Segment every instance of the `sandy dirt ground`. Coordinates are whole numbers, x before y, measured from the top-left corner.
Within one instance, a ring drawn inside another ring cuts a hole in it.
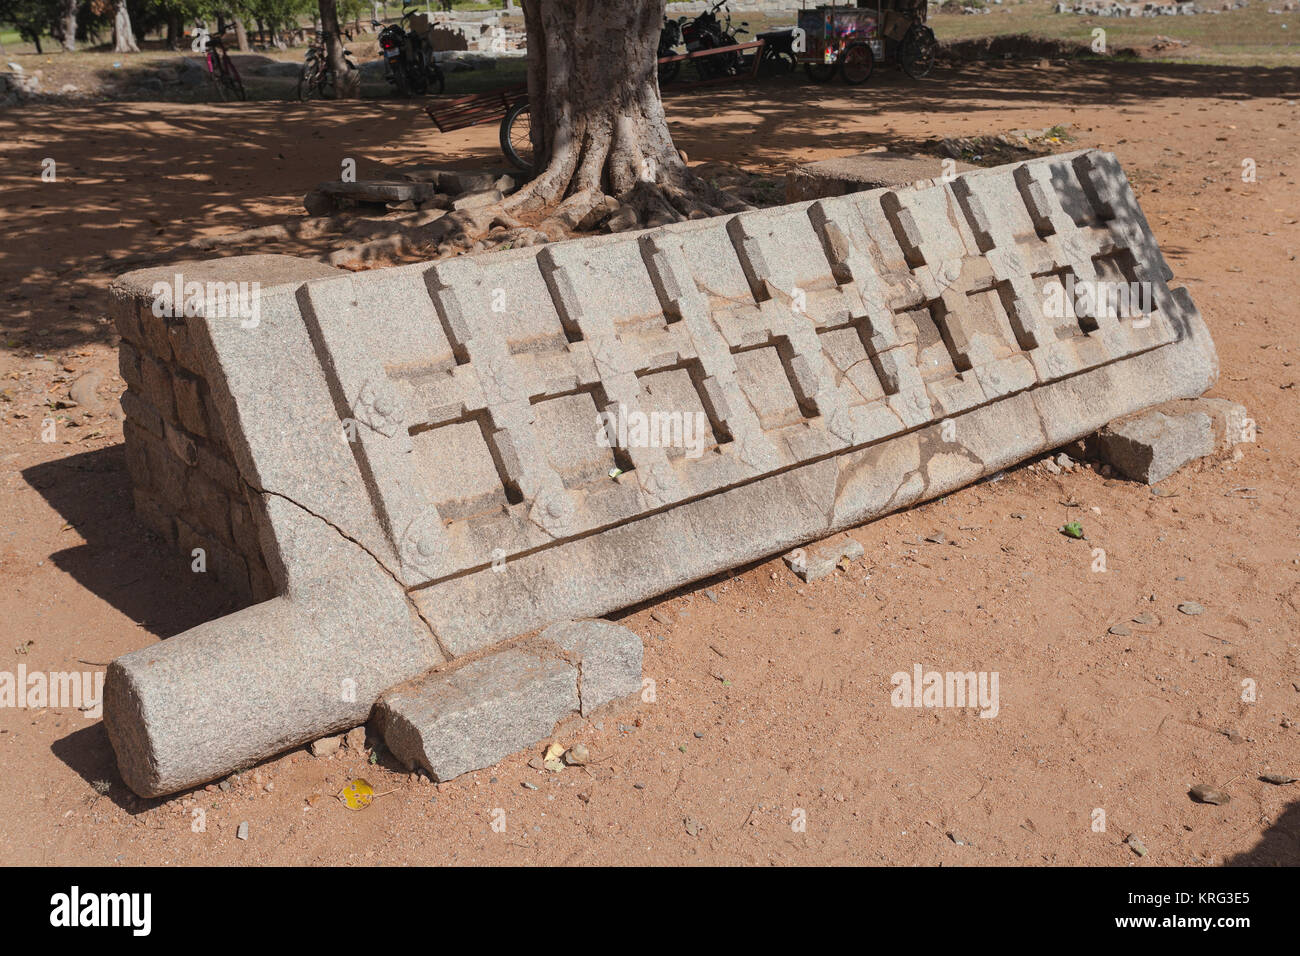
[[[1205,313],[1223,370],[1213,394],[1244,403],[1259,427],[1243,456],[1185,470],[1153,490],[1084,470],[1055,476],[1033,465],[855,530],[866,559],[813,584],[802,584],[776,559],[667,598],[622,618],[643,638],[654,697],[565,730],[561,741],[588,743],[593,763],[551,774],[528,768],[529,753],[439,786],[357,753],[319,759],[300,748],[228,781],[166,800],[136,800],[120,781],[101,722],[72,708],[0,708],[0,862],[37,864],[784,863],[1207,865],[1300,863],[1300,784],[1277,787],[1257,779],[1269,771],[1300,775],[1300,501],[1296,501],[1300,175],[1295,156],[1298,72],[1138,64],[970,67],[915,83],[883,69],[865,89],[783,82],[752,92],[721,89],[669,101],[673,132],[693,162],[726,161],[778,177],[792,164],[882,146],[905,149],[928,139],[1068,124],[1081,145],[1119,154],[1174,271]],[[99,670],[111,659],[227,611],[227,600],[134,521],[115,401],[122,388],[104,290],[125,257],[301,214],[301,195],[355,157],[360,176],[401,161],[498,167],[493,126],[440,137],[416,107],[394,103],[296,104],[261,102],[227,106],[135,103],[27,107],[0,114],[0,466],[0,672]],[[999,713],[891,707],[892,673],[927,669],[998,672]],[[384,795],[357,813],[332,795],[358,775]],[[1231,792],[1227,806],[1195,804],[1187,790],[1203,782]],[[1082,521],[1086,542],[1057,533],[1066,520]],[[57,181],[41,182],[43,159],[57,162]],[[1242,160],[1254,160],[1258,182],[1242,183]],[[45,419],[56,419],[55,442],[41,441]],[[1141,858],[1123,841],[1133,833],[1149,852]],[[1105,549],[1107,571],[1094,571],[1093,548]],[[1193,617],[1175,609],[1192,600],[1206,609]]]

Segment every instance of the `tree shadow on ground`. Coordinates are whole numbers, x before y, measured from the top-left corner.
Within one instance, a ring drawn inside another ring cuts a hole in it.
[[[494,125],[440,135],[417,102],[366,100],[341,102],[267,102],[179,104],[103,103],[16,108],[0,117],[0,138],[10,143],[0,181],[6,193],[6,242],[0,249],[0,279],[10,295],[5,338],[45,351],[113,340],[104,291],[111,278],[139,265],[207,256],[177,249],[201,233],[228,232],[275,223],[303,212],[300,198],[320,181],[339,178],[341,161],[354,158],[358,178],[382,176],[393,166],[413,161],[460,168],[501,166]],[[734,153],[742,141],[745,161],[777,171],[798,161],[802,151],[914,147],[914,133],[905,136],[890,123],[892,113],[933,115],[935,137],[944,135],[943,119],[986,115],[985,132],[1002,132],[1015,123],[1004,115],[1007,109],[1039,108],[1070,122],[1070,108],[1100,106],[1122,111],[1161,100],[1173,104],[1188,96],[1241,100],[1290,94],[1300,78],[1300,70],[1081,60],[1046,71],[1024,64],[970,64],[937,72],[919,82],[883,65],[865,87],[809,84],[799,73],[755,84],[676,91],[665,100],[670,126],[693,160]],[[56,181],[43,182],[40,171],[48,158],[58,164]],[[847,121],[871,117],[865,129]]]
[[[1288,805],[1281,815],[1263,834],[1254,848],[1226,858],[1223,865],[1231,867],[1242,866],[1300,866],[1300,798]]]

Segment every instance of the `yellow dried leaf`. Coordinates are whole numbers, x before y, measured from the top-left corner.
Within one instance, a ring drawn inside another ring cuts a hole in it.
[[[340,800],[351,810],[361,810],[370,805],[375,793],[371,785],[365,779],[357,778],[343,788],[338,795]]]

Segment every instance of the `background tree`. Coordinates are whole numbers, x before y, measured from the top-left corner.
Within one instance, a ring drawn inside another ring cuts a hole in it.
[[[134,35],[126,0],[115,0],[114,5],[113,36],[113,53],[139,53],[139,48]]]
[[[637,210],[643,223],[653,225],[685,218],[697,211],[711,215],[747,207],[694,176],[683,161],[668,130],[657,81],[657,48],[666,0],[523,0],[528,52],[528,84],[532,123],[532,141],[539,171],[535,179],[507,201],[507,209],[523,212],[554,207],[575,222],[610,195]]]
[[[0,22],[12,24],[19,35],[20,39],[33,43],[38,54],[43,52],[41,38],[51,30],[54,25],[54,7],[50,0],[0,0]]]
[[[327,62],[334,73],[336,98],[356,97],[360,93],[359,71],[353,72],[349,70],[343,53],[344,47],[340,26],[337,0],[319,0],[319,11],[321,30],[327,34],[326,45]]]
[[[64,51],[69,52],[76,52],[76,41],[79,0],[59,0],[59,21],[57,25],[60,31],[58,38]]]

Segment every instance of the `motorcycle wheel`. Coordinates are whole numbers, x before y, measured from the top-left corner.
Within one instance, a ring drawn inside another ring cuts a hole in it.
[[[697,73],[701,80],[709,80],[721,75],[722,67],[717,61],[720,57],[714,56],[703,56],[694,61]],[[701,41],[699,49],[704,50],[710,49],[717,45],[711,38],[706,38]]]
[[[500,147],[507,160],[515,167],[530,174],[534,172],[534,160],[531,136],[531,118],[528,100],[523,100],[513,105],[502,122],[499,134]]]
[[[394,83],[396,95],[401,98],[410,98],[412,94],[403,64],[400,61],[393,66],[392,73],[392,79]]]
[[[920,79],[927,75],[933,68],[937,52],[937,40],[932,30],[928,26],[912,25],[900,45],[898,56],[901,67],[911,78]]]
[[[861,85],[869,79],[873,71],[874,65],[874,55],[869,45],[862,43],[853,43],[846,49],[840,61],[840,71],[846,83],[853,85]]]
[[[721,72],[725,75],[737,75],[741,72],[742,60],[740,53],[734,52],[716,58],[724,61],[721,65]],[[738,40],[734,35],[721,34],[719,46],[732,46],[738,44]]]
[[[430,63],[428,74],[428,93],[435,95],[439,95],[443,93],[445,89],[445,75],[439,66],[435,63]]]
[[[659,64],[657,69],[658,75],[658,79],[660,86],[673,82],[680,72],[682,61],[679,60],[664,64]],[[658,54],[659,57],[670,56],[675,55],[675,51],[670,49],[666,50],[661,49]]]
[[[836,68],[834,64],[829,65],[822,63],[807,63],[805,66],[805,73],[812,82],[821,84],[829,81],[833,78]]]
[[[765,51],[759,66],[759,76],[764,77],[770,77],[786,75],[791,73],[795,70],[796,64],[794,56],[790,53]]]

